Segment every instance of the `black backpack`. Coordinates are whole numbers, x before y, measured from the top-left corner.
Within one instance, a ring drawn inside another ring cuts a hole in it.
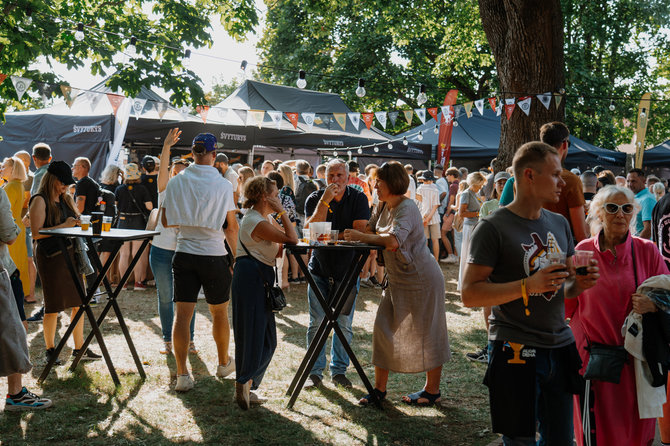
[[[310,194],[314,192],[318,189],[316,184],[310,179],[306,179],[302,176],[298,176],[298,184],[296,188],[295,195],[295,202],[297,213],[301,215],[305,215],[305,203]]]

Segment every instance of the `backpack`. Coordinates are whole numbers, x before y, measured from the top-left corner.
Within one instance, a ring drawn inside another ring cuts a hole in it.
[[[310,194],[316,191],[317,187],[315,183],[310,179],[306,179],[302,176],[298,176],[298,185],[295,192],[295,202],[297,213],[301,215],[305,215],[305,203]]]

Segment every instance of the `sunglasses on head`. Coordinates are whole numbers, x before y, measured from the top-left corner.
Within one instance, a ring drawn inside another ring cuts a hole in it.
[[[615,203],[605,203],[604,206],[605,211],[610,214],[617,214],[620,208],[624,214],[631,214],[634,209],[634,204],[630,203],[619,205]]]

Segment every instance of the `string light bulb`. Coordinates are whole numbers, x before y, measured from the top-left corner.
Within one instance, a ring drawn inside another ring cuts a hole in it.
[[[242,60],[241,65],[240,63],[240,68],[242,72],[246,72],[246,70],[248,63],[246,60]]]
[[[418,105],[420,106],[426,103],[427,101],[426,88],[425,84],[421,84],[420,87],[420,91],[416,98],[417,100]]]
[[[424,137],[423,136],[423,132],[421,131],[420,130],[417,136],[417,140],[420,141],[422,141]]]
[[[137,55],[136,42],[137,44],[137,37],[135,36],[131,36],[130,43],[126,50],[127,55],[133,58]]]
[[[333,154],[334,157],[338,157],[338,152],[334,151]]]
[[[363,152],[362,148],[360,146],[357,150],[358,155],[359,154],[362,154]]]
[[[299,77],[296,83],[297,87],[301,89],[304,89],[306,86],[307,85],[306,80],[306,73],[304,70],[300,70],[299,73]]]
[[[190,55],[191,57],[191,50],[189,49],[187,49],[184,51],[184,55],[182,61],[182,65],[185,67],[189,67],[191,64]]]
[[[389,141],[388,145],[387,146],[389,150],[392,150],[393,148],[393,144]]]
[[[409,143],[406,137],[405,138],[404,136],[402,141],[403,145],[407,146]]]
[[[640,115],[641,120],[642,119],[645,119],[647,117],[646,112],[646,108],[642,108]]]
[[[610,103],[609,108],[610,111],[615,111],[615,107],[616,108],[613,99]]]
[[[434,128],[434,133],[437,134],[439,133],[439,126],[436,124]]]
[[[558,89],[559,94],[564,95],[566,91],[565,89],[561,87],[561,88]]]
[[[74,38],[78,41],[80,42],[84,40],[85,36],[84,31],[84,27],[83,23],[79,22],[77,25],[77,30],[74,34]]]
[[[365,83],[365,80],[361,78],[360,78],[358,82],[358,86],[356,90],[355,91],[356,95],[361,98],[365,96],[366,95],[366,91],[364,87]]]
[[[454,119],[453,124],[454,127],[458,127],[459,125],[458,121]]]
[[[379,147],[375,145],[373,150],[375,151],[373,152],[379,152]]]
[[[350,159],[352,156],[352,151],[350,150],[347,151],[347,155]]]

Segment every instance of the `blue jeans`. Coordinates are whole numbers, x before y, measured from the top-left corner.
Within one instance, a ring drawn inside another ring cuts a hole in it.
[[[172,261],[175,251],[167,250],[152,245],[150,251],[149,260],[156,284],[158,299],[158,311],[161,323],[163,338],[164,342],[171,342],[174,316],[173,287]],[[194,336],[195,313],[194,311],[190,326],[190,339],[193,340]]]
[[[325,317],[324,311],[310,285],[308,287],[308,296],[310,319],[307,334],[307,345],[309,346],[314,338],[318,327]],[[338,336],[333,333],[330,368],[331,376],[345,373],[349,363],[349,358]],[[352,326],[355,304],[355,299],[353,306],[349,315],[342,314],[338,317],[337,321],[349,344],[353,338]],[[326,363],[325,343],[315,363],[313,368],[310,373],[318,376],[322,378]],[[322,295],[327,299],[330,294],[330,284],[328,278],[315,275],[313,275],[314,280]],[[359,289],[359,280],[358,278],[353,291],[357,297]],[[339,286],[339,282],[335,281],[332,286],[334,290]]]
[[[512,438],[503,435],[503,445],[508,446],[526,446],[535,445],[539,446],[554,445],[561,445],[572,446],[574,437],[573,418],[573,395],[565,391],[563,378],[566,372],[567,365],[557,360],[558,349],[536,348],[536,380],[535,405],[540,439],[536,442],[535,437],[518,437]],[[491,358],[491,352],[494,344],[489,343],[489,358]]]

